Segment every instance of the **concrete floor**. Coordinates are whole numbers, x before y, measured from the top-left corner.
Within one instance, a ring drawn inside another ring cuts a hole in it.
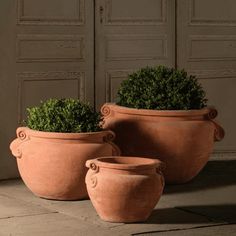
[[[147,222],[134,224],[119,224],[103,222],[97,215],[89,200],[79,201],[54,201],[42,199],[34,196],[25,186],[20,180],[0,181],[0,236],[13,236],[17,235],[24,236],[69,236],[73,235],[78,236],[94,236],[139,235],[143,236],[160,235],[169,236],[202,235],[206,236],[211,235],[222,235],[231,236],[236,235],[236,157],[232,157],[225,158],[219,157],[211,160],[200,174],[191,183],[175,186],[166,186],[164,194]]]

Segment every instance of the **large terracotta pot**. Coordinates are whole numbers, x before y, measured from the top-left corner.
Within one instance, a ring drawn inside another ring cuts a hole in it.
[[[213,108],[206,108],[198,110],[190,110],[186,111],[182,110],[174,111],[134,109],[107,103],[100,109],[104,117],[104,128],[112,130],[116,133],[116,137],[114,141],[121,149],[122,155],[130,156],[159,157],[166,165],[166,169],[164,172],[166,183],[183,183],[187,182],[197,175],[207,162],[213,149],[214,141],[220,141],[224,136],[224,131],[214,119],[217,115],[217,111]]]
[[[17,159],[18,169],[23,180],[29,189],[36,195],[45,198],[63,200],[71,200],[87,198],[87,192],[85,182],[85,177],[87,170],[85,166],[86,160],[106,155],[119,155],[119,148],[111,142],[114,137],[114,133],[111,131],[105,131],[90,133],[58,133],[37,131],[24,127],[17,128],[17,138],[11,143],[10,148],[13,154]]]
[[[164,179],[161,172],[162,163],[157,160],[145,158],[129,157],[105,157],[92,160],[86,161],[86,165],[89,169],[86,176],[86,182],[89,195],[93,205],[101,218],[106,221],[113,222],[136,222],[145,221],[149,216],[161,196],[164,185]]]

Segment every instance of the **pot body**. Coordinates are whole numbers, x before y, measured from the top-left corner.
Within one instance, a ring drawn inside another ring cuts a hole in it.
[[[17,157],[17,162],[19,171],[22,178],[27,187],[36,195],[44,198],[62,200],[68,200],[83,199],[88,197],[85,182],[85,177],[87,170],[85,167],[86,160],[106,155],[115,155],[119,154],[119,149],[111,141],[114,137],[114,133],[110,131],[105,131],[90,133],[56,133],[35,131],[25,127],[21,127],[17,129],[17,138],[11,143],[10,148],[14,156]]]
[[[94,160],[90,160],[86,162],[86,166],[90,168],[86,176],[86,182],[89,196],[98,214],[103,220],[111,222],[122,222],[126,223],[131,222],[140,222],[146,220],[159,200],[163,191],[164,183],[164,179],[161,172],[161,162],[153,159],[128,157],[109,157],[105,158],[98,158]]]
[[[224,131],[214,119],[217,115],[217,111],[213,108],[205,108],[200,110],[178,111],[169,111],[147,110],[127,108],[112,104],[105,104],[101,110],[104,116],[104,128],[113,130],[116,134],[116,138],[114,141],[120,148],[123,155],[135,156],[158,157],[166,164],[166,169],[164,172],[166,183],[183,183],[187,182],[197,175],[207,162],[212,151],[214,142],[222,139],[224,135]]]

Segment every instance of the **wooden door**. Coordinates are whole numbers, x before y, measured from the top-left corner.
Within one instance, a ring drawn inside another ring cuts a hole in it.
[[[95,38],[96,42],[95,59],[95,70],[96,104],[98,109],[105,102],[114,102],[118,87],[122,80],[126,78],[128,73],[138,68],[148,65],[165,64],[163,65],[174,66],[175,64],[175,1],[171,0],[97,0],[95,8]]]
[[[32,106],[38,104],[40,100],[44,100],[53,97],[59,98],[64,97],[71,97],[89,101],[92,105],[94,102],[94,30],[93,0],[0,0],[0,14],[1,18],[0,25],[0,105],[1,109],[0,132],[0,179],[16,177],[18,174],[14,158],[10,158],[9,145],[10,141],[15,137],[15,129],[26,116],[25,111],[26,107]]]
[[[9,143],[15,136],[15,129],[26,115],[24,108],[38,104],[40,100],[44,100],[51,97],[78,97],[96,105],[97,109],[105,102],[115,101],[117,90],[122,80],[126,78],[127,74],[143,66],[162,64],[185,69],[198,77],[207,91],[210,104],[215,104],[219,111],[219,118],[226,130],[226,136],[223,142],[217,144],[217,152],[230,153],[236,153],[236,127],[234,123],[236,112],[234,104],[236,100],[236,16],[235,12],[236,6],[235,0],[101,0],[0,0],[0,104],[1,108],[0,125],[0,179],[16,177],[18,174],[14,159],[10,158]]]
[[[236,100],[236,0],[177,0],[177,67],[184,68],[189,72],[197,76],[206,90],[209,100],[209,104],[215,105],[219,112],[219,120],[225,129],[226,133],[224,140],[216,145],[216,152],[223,153],[236,153],[236,127],[235,123],[236,117],[236,108],[235,104]]]

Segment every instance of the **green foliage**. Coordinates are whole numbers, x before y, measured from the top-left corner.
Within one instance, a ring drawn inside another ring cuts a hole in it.
[[[155,67],[149,67],[143,68],[129,75],[127,80],[125,80],[121,83],[121,87],[118,91],[118,100],[117,104],[123,106],[134,108],[143,109],[172,110],[179,110],[200,109],[206,106],[207,99],[205,97],[205,93],[202,87],[194,76],[188,76],[186,71],[170,68],[163,66],[157,66]]]
[[[73,133],[86,132],[95,132],[101,130],[100,124],[102,120],[100,113],[95,112],[92,107],[85,103],[81,103],[83,102],[69,98],[67,99],[50,99],[42,103],[38,106],[30,108],[27,108],[28,115],[26,123],[29,128],[40,131],[55,132]]]

